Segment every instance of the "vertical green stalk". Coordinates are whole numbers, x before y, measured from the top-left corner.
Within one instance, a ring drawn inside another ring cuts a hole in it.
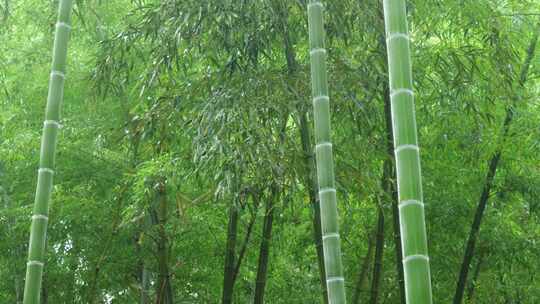
[[[412,75],[409,45],[410,40],[407,25],[405,0],[383,0],[386,32],[392,119],[396,162],[401,238],[403,253],[403,263],[405,279],[406,301],[410,304],[423,304],[432,303],[430,272],[424,214],[424,208],[421,181],[420,161],[414,107],[414,97],[412,83]]]
[[[310,43],[311,71],[312,89],[314,113],[316,148],[315,146],[320,201],[322,233],[326,281],[328,292],[328,300],[330,304],[346,304],[345,287],[342,267],[337,206],[331,138],[330,113],[326,64],[326,50],[324,44],[323,5],[319,0],[310,0],[308,7],[309,37]]]
[[[39,170],[31,228],[28,259],[23,304],[39,304],[44,262],[49,203],[53,185],[54,165],[57,135],[60,124],[60,110],[63,97],[63,90],[66,66],[67,48],[70,30],[70,18],[72,6],[72,0],[60,0],[53,51],[52,70],[50,75],[49,90],[41,146]]]

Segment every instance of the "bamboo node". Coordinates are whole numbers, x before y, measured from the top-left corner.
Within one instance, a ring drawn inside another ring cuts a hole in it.
[[[333,192],[336,193],[336,189],[335,188],[331,188],[329,187],[327,188],[321,188],[319,191],[319,195],[324,194],[329,192]]]
[[[395,39],[400,38],[404,39],[408,41],[410,41],[410,36],[406,33],[396,32],[394,33],[388,33],[386,41],[387,41],[387,45],[391,40]]]
[[[328,277],[326,281],[328,282],[326,283],[340,282],[344,282],[344,277]]]
[[[319,95],[321,96],[317,96],[313,98],[313,103],[324,102],[328,102],[329,100],[329,96],[325,95]]]
[[[404,144],[399,146],[398,145],[395,149],[395,152],[396,154],[404,150],[412,150],[419,151],[419,149],[418,145],[410,144]]]
[[[31,260],[27,262],[27,266],[36,266],[43,267],[44,265],[44,263],[39,261],[33,260]]]
[[[51,77],[57,76],[62,78],[65,79],[65,73],[61,71],[53,70],[51,72]]]
[[[57,128],[61,128],[61,124],[57,121],[53,120],[45,120],[44,123],[45,126],[50,125],[51,125]]]
[[[49,168],[39,168],[38,173],[50,173],[52,175],[54,174],[54,170]]]
[[[410,89],[404,88],[401,88],[397,89],[391,91],[390,97],[393,98],[398,95],[401,94],[407,94],[413,96],[414,96],[414,91]]]
[[[71,25],[68,24],[64,22],[59,21],[61,22],[58,22],[56,23],[56,27],[64,27],[68,30],[71,30]]]
[[[417,254],[413,254],[415,255],[411,255],[404,258],[403,261],[404,264],[413,260],[418,260],[416,259],[424,260],[428,262],[429,262],[429,257],[427,255]]]
[[[327,52],[325,48],[314,48],[310,50],[310,55],[315,55],[313,54],[319,53],[326,54]]]
[[[340,238],[340,237],[339,233],[329,233],[322,236],[323,241],[324,240],[328,238]]]
[[[405,200],[401,202],[400,202],[399,206],[398,204],[399,209],[412,205],[418,205],[422,207],[423,209],[424,205],[423,202],[418,200]]]
[[[320,142],[322,143],[318,143],[316,146],[316,148],[319,148],[324,146],[332,148],[330,147],[332,147],[332,143],[330,142]]]
[[[48,221],[48,216],[40,214],[36,214],[32,216],[32,220],[43,220]]]

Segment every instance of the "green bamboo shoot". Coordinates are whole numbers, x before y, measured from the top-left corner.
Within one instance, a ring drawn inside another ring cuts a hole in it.
[[[414,96],[412,84],[412,73],[409,46],[410,41],[406,17],[406,5],[405,0],[383,0],[387,45],[392,120],[396,161],[397,179],[399,202],[399,212],[404,272],[405,276],[406,301],[410,304],[423,304],[432,303],[430,272],[424,214],[424,207],[421,180],[421,170],[414,107]]]
[[[61,0],[59,4],[58,19],[56,26],[53,54],[52,69],[50,76],[49,88],[41,146],[37,186],[31,228],[23,304],[39,304],[42,280],[46,242],[46,233],[48,221],[48,212],[53,183],[55,153],[58,130],[60,126],[60,112],[62,100],[66,66],[67,48],[70,30],[70,18],[72,7],[72,0]]]
[[[309,37],[310,43],[311,71],[312,91],[314,112],[315,132],[316,145],[315,149],[320,200],[322,233],[324,258],[326,274],[326,281],[328,292],[328,303],[333,304],[346,304],[345,286],[342,267],[335,183],[331,137],[330,112],[326,65],[326,50],[324,44],[323,5],[319,0],[310,0],[308,7]]]

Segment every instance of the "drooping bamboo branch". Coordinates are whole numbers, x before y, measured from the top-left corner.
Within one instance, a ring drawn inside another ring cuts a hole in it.
[[[49,90],[41,146],[39,170],[31,228],[28,259],[23,304],[39,304],[45,258],[46,234],[48,221],[49,205],[53,185],[54,165],[57,136],[60,125],[60,112],[63,95],[64,82],[66,69],[67,47],[71,28],[70,21],[72,6],[72,0],[61,0],[59,4],[58,19],[56,26],[53,54],[52,69],[50,76]]]
[[[329,92],[328,91],[326,63],[326,52],[324,41],[323,4],[318,0],[310,0],[308,7],[308,14],[310,49],[312,90],[314,113],[316,146],[315,148],[321,212],[321,221],[324,257],[328,295],[328,303],[333,304],[339,304],[346,303],[345,285],[342,266],[337,207],[331,137]]]
[[[406,299],[408,304],[425,304],[432,303],[430,272],[424,214],[424,207],[421,183],[420,159],[417,138],[412,81],[412,73],[409,46],[410,41],[407,24],[405,0],[384,0],[383,4],[387,42],[389,81],[394,142],[399,203],[401,236],[402,244]]]

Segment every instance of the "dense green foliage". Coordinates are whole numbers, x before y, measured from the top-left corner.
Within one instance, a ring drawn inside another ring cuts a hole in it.
[[[73,14],[61,127],[59,134],[53,195],[50,205],[42,296],[49,303],[220,303],[232,210],[237,212],[236,242],[232,242],[234,303],[251,303],[258,289],[263,291],[265,303],[318,303],[323,301],[313,216],[317,211],[310,195],[314,171],[311,164],[314,142],[310,76],[307,1],[75,0]],[[526,83],[519,80],[530,42],[538,28],[540,5],[537,0],[407,1],[418,135],[421,155],[426,224],[434,303],[449,303],[453,300],[469,233],[493,155],[501,151],[471,262],[463,303],[540,303],[540,251],[540,196],[539,137],[540,55],[532,56]],[[368,302],[374,285],[379,303],[400,303],[392,214],[392,197],[382,181],[396,182],[385,171],[388,156],[384,98],[388,81],[381,1],[328,0],[324,2],[328,77],[331,101],[333,149],[345,287],[349,300],[358,292],[361,303]],[[0,1],[0,278],[0,303],[19,303],[22,298],[31,221],[58,1],[6,1]],[[374,231],[383,232],[380,260],[374,259]],[[505,138],[501,138],[508,108],[514,117]],[[380,284],[369,284],[376,273],[362,266],[380,270]],[[303,150],[306,135],[312,148]]]

